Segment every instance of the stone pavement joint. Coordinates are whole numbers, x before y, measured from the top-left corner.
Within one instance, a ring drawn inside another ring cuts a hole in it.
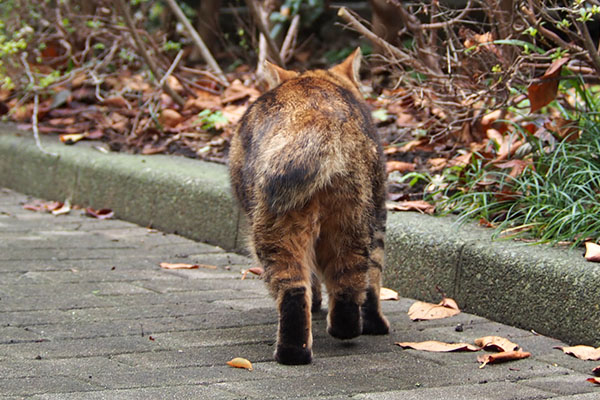
[[[325,311],[314,315],[314,361],[312,365],[292,367],[275,364],[272,355],[278,318],[262,281],[253,276],[241,281],[241,271],[250,266],[250,259],[209,245],[116,220],[101,221],[85,217],[80,210],[59,216],[22,209],[28,197],[0,188],[0,398],[67,399],[289,399],[447,399],[520,400],[531,399],[586,400],[600,398],[600,388],[586,382],[595,363],[578,360],[553,349],[560,341],[465,313],[444,320],[413,322],[406,315],[411,299],[382,303],[393,329],[389,336],[363,336],[348,342],[341,342],[326,335]],[[393,342],[433,340],[470,342],[483,335],[499,335],[511,339],[533,354],[530,359],[478,368],[477,353],[430,353],[399,349]],[[212,264],[217,269],[167,270],[159,268],[160,261]],[[231,368],[224,363],[234,357],[243,357],[253,361],[254,371]],[[459,322],[463,327],[462,333],[455,329]]]

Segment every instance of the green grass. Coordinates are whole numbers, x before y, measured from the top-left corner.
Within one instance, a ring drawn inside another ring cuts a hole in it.
[[[442,213],[457,213],[460,221],[479,219],[496,227],[496,236],[519,237],[539,242],[569,242],[575,246],[587,240],[598,241],[600,237],[600,101],[597,96],[578,82],[570,81],[567,85],[577,93],[578,104],[575,111],[568,111],[554,103],[564,117],[576,122],[581,131],[581,137],[574,141],[544,141],[515,126],[515,130],[527,140],[527,148],[531,150],[519,159],[530,162],[530,166],[514,178],[509,175],[510,169],[501,169],[478,154],[474,154],[470,163],[463,167],[454,167],[443,172],[443,184],[425,195],[425,199],[436,203],[438,211]]]

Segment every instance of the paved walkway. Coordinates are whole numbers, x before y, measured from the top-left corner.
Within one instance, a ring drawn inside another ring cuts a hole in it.
[[[115,220],[98,220],[83,216],[80,210],[58,216],[22,209],[28,197],[0,188],[0,397],[59,399],[239,399],[294,398],[317,399],[550,399],[591,400],[600,398],[600,388],[586,381],[596,363],[577,360],[552,348],[561,342],[464,313],[448,319],[426,322],[411,322],[405,313],[413,300],[383,303],[393,329],[391,335],[383,337],[363,337],[347,342],[336,341],[325,334],[325,313],[314,316],[314,364],[296,367],[278,365],[271,359],[277,320],[275,311],[261,280],[250,278],[241,281],[241,270],[249,267],[249,259],[221,249]],[[477,337],[497,334],[511,339],[533,354],[530,359],[478,368],[477,353],[429,353],[401,349],[393,342],[433,340],[471,342]],[[217,269],[160,270],[159,262],[200,263],[214,265]],[[254,371],[231,368],[224,363],[234,357],[245,357],[254,363]]]

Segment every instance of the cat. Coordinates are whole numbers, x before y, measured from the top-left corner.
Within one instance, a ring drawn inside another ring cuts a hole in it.
[[[286,70],[266,62],[266,78],[274,88],[260,96],[246,111],[234,131],[230,149],[230,175],[234,193],[247,218],[252,252],[264,270],[264,280],[276,302],[279,318],[275,358],[281,364],[309,364],[312,360],[311,313],[319,310],[321,303],[321,280],[325,284],[329,298],[327,332],[338,339],[350,339],[362,334],[388,334],[389,323],[381,311],[379,297],[384,256],[386,179],[382,150],[368,107],[362,99],[358,75],[361,59],[360,47],[341,63],[327,70],[313,70],[302,73]]]

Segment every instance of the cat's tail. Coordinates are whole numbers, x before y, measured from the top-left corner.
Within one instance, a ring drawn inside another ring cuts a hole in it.
[[[331,185],[333,178],[348,173],[347,157],[343,155],[342,146],[338,146],[334,143],[325,143],[323,138],[313,134],[299,135],[302,139],[290,142],[285,140],[278,141],[274,140],[264,147],[269,149],[263,153],[259,164],[262,168],[258,171],[259,181],[257,187],[260,191],[259,195],[264,199],[270,211],[276,214],[280,214],[303,207],[313,196],[316,192]]]

